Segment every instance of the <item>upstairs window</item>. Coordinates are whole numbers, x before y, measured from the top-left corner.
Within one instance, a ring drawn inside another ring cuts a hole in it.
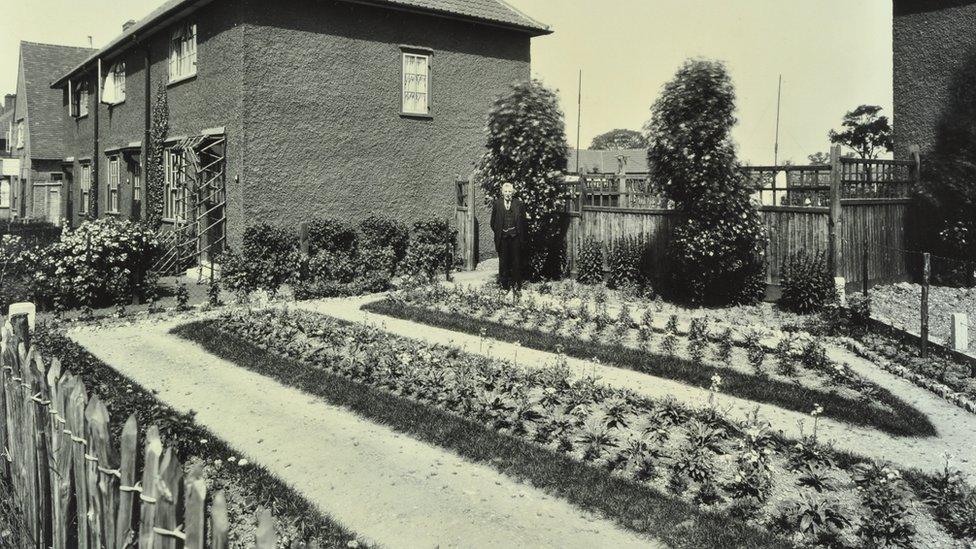
[[[416,115],[430,115],[430,55],[426,54],[404,51],[402,55],[403,76],[402,89],[402,113]]]
[[[113,104],[121,103],[125,101],[125,86],[126,66],[124,61],[119,61],[114,64],[105,76],[102,91],[102,101],[106,103]]]
[[[10,208],[11,202],[10,197],[11,187],[10,183],[8,179],[2,179],[0,182],[0,208]]]
[[[16,132],[16,148],[22,148],[25,146],[24,127],[24,120],[17,121]]]
[[[85,214],[90,213],[91,172],[91,164],[81,164],[80,171],[79,185],[81,194],[80,209],[80,213]]]
[[[169,63],[169,83],[196,75],[197,57],[197,25],[188,23],[180,26],[174,31],[170,42]]]
[[[73,84],[71,100],[71,116],[80,118],[88,115],[89,90],[87,81],[82,81]]]
[[[108,212],[115,213],[119,213],[119,194],[120,172],[120,158],[116,156],[109,158],[108,175]]]

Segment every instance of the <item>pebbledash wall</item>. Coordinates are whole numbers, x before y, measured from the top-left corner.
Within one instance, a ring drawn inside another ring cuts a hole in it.
[[[372,214],[386,215],[408,223],[431,216],[450,217],[455,209],[454,178],[468,176],[485,148],[484,128],[490,104],[514,82],[530,77],[530,34],[453,19],[330,0],[288,0],[271,9],[257,0],[217,0],[182,19],[198,24],[197,76],[167,86],[168,43],[172,27],[163,28],[149,42],[152,103],[159,85],[166,85],[170,114],[168,135],[175,139],[222,127],[227,137],[227,216],[229,245],[239,247],[244,225],[264,221],[292,226],[315,216],[332,216],[354,223]],[[123,53],[127,66],[125,103],[99,106],[98,212],[103,216],[107,203],[107,153],[144,140],[145,79],[145,47],[137,46]],[[431,51],[431,116],[401,115],[401,53],[404,46]],[[94,151],[91,115],[67,121],[66,138],[71,161],[73,222],[78,223],[80,163]],[[130,173],[120,187],[120,217],[129,217],[132,187]],[[482,250],[489,251],[491,238],[482,228]]]
[[[896,158],[907,159],[908,144],[919,143],[923,153],[931,149],[938,137],[938,128],[943,117],[956,115],[954,103],[961,99],[960,91],[971,87],[976,75],[976,0],[946,0],[939,2],[928,0],[893,0],[893,80],[894,102],[893,125],[895,136]]]

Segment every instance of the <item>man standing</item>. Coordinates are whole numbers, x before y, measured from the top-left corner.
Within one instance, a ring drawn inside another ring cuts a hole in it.
[[[502,196],[493,202],[491,217],[491,227],[493,231],[496,250],[499,257],[499,283],[505,291],[513,290],[515,298],[520,294],[522,283],[522,271],[523,267],[522,256],[527,234],[527,220],[523,203],[518,199],[514,197],[514,186],[510,183],[504,183],[501,188]]]

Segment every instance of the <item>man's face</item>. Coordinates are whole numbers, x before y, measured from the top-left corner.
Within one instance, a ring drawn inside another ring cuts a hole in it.
[[[504,185],[502,188],[502,195],[506,201],[510,201],[514,194],[514,190],[513,186],[509,185]]]

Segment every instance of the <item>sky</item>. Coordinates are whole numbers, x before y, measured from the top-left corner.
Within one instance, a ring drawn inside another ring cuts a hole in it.
[[[892,106],[891,0],[507,0],[510,4],[552,27],[556,33],[532,40],[532,74],[548,86],[558,90],[571,146],[576,144],[578,75],[582,71],[580,142],[585,149],[594,136],[614,128],[641,129],[663,84],[671,79],[684,60],[695,56],[725,61],[736,88],[739,123],[733,132],[741,160],[756,164],[772,164],[774,155],[778,77],[782,75],[779,159],[803,164],[808,154],[829,149],[827,131],[838,127],[844,113],[861,104],[879,104],[890,118]],[[26,2],[3,1],[0,18],[0,93],[15,92],[19,40],[80,46],[105,44],[120,33],[124,21],[142,18],[163,0],[37,0]]]

